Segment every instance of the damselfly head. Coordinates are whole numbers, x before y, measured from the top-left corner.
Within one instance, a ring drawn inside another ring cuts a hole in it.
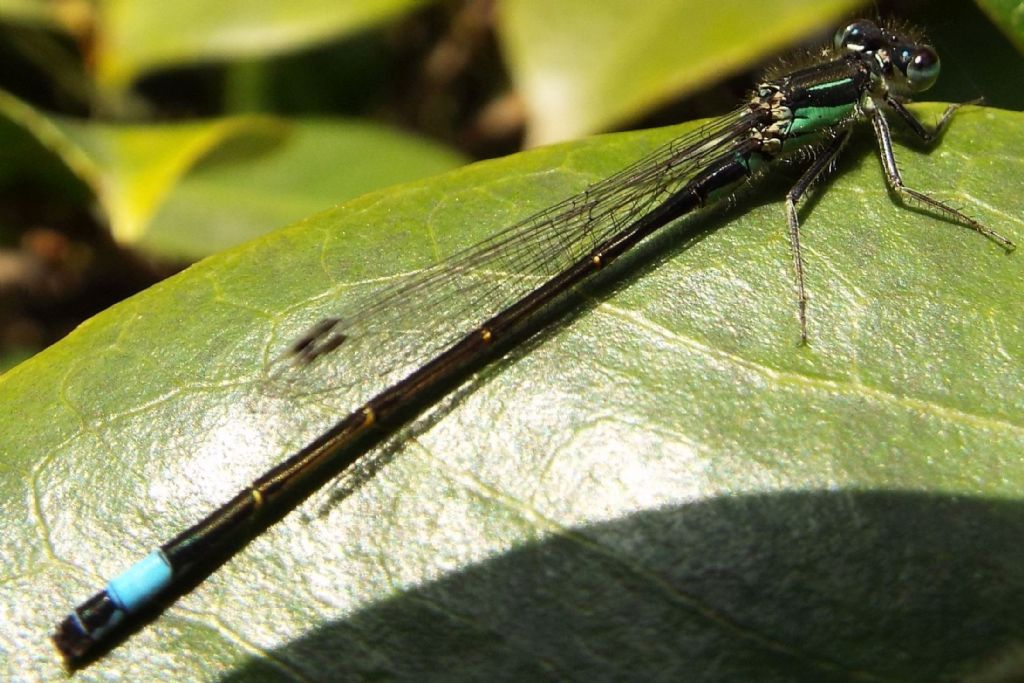
[[[917,38],[885,27],[881,27],[869,20],[862,19],[853,22],[838,30],[833,43],[836,50],[863,55],[870,58],[869,63],[898,90],[920,92],[932,87],[938,78],[940,67],[939,57],[934,49]]]

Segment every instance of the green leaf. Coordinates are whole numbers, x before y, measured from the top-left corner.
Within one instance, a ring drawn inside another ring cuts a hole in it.
[[[288,122],[286,137],[262,148],[250,138],[243,138],[214,152],[183,178],[158,211],[141,242],[148,250],[194,258],[225,249],[311,214],[379,188],[449,170],[465,163],[453,150],[385,126],[368,122],[325,119],[309,119]]]
[[[977,0],[978,5],[986,12],[990,18],[1014,44],[1020,52],[1024,52],[1024,8],[1019,0]]]
[[[165,124],[107,124],[44,114],[0,89],[0,114],[27,130],[47,149],[58,157],[95,195],[116,239],[123,242],[136,242],[145,231],[153,215],[183,176],[197,161],[231,136],[260,132],[271,137],[282,133],[281,124],[268,117],[236,117],[206,121]]]
[[[80,674],[80,679],[240,679],[683,679],[697,671],[702,680],[960,680],[1022,669],[1020,613],[1024,607],[1024,305],[1024,265],[975,233],[900,205],[886,193],[868,128],[863,127],[831,183],[802,213],[812,343],[799,347],[781,191],[798,176],[794,168],[722,218],[709,217],[692,236],[682,225],[579,291],[575,312],[483,371],[394,443],[375,450],[373,476],[353,488],[321,491],[152,623]],[[52,679],[61,675],[46,638],[53,624],[119,570],[205,514],[362,399],[358,389],[281,396],[268,374],[272,358],[337,301],[470,243],[603,177],[692,125],[610,136],[525,153],[369,195],[198,264],[87,322],[66,339],[0,378],[0,439],[2,536],[0,649],[14,675]],[[1024,241],[1022,113],[967,107],[932,153],[896,147],[908,184],[948,199],[1017,241]],[[351,362],[376,367],[388,358],[366,357]],[[942,109],[933,105],[916,110],[932,120]]]
[[[630,0],[607,0],[597,3],[587,0],[520,0],[499,4],[499,30],[506,59],[529,116],[528,142],[538,144],[577,137],[618,125],[673,97],[692,92],[727,75],[754,64],[813,31],[827,29],[860,3],[850,0],[796,0],[767,3],[752,0],[724,3],[709,3],[704,0],[646,0],[642,11]]]
[[[0,6],[0,19],[13,22],[48,25],[54,28],[60,28],[77,32],[89,21],[93,10],[88,0],[63,0],[56,2],[49,0],[5,0]]]
[[[197,0],[184,0],[172,3],[151,2],[147,0],[101,0],[95,57],[97,79],[108,88],[124,89],[141,73],[162,67],[219,59],[260,56],[294,50],[351,33],[423,4],[425,0],[294,0],[284,3],[273,0],[224,0],[214,3]]]
[[[273,138],[284,132],[273,119],[258,117],[235,117],[206,121],[160,124],[109,124],[53,117],[51,121],[55,143],[50,146],[95,193],[115,239],[123,243],[136,243],[144,236],[155,213],[185,175],[198,161],[230,137],[249,133],[265,138]]]
[[[0,90],[0,113],[30,132],[44,147],[57,156],[95,195],[115,238],[122,243],[142,244],[154,252],[175,257],[196,258],[236,244],[370,190],[460,166],[462,158],[440,146],[374,123],[322,119],[290,121],[271,117],[247,116],[167,124],[109,124],[47,116]]]

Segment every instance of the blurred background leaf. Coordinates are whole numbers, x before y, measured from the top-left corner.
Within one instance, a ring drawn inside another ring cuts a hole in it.
[[[115,241],[123,245],[139,244],[150,253],[164,257],[197,259],[246,240],[373,189],[446,170],[464,162],[456,152],[379,124],[338,120],[305,120],[253,115],[245,115],[181,122],[141,124],[115,124],[45,115],[0,90],[0,114],[33,135],[43,148],[60,159],[92,192]],[[33,163],[21,158],[21,168]]]
[[[223,0],[213,3],[202,0],[179,0],[173,3],[151,2],[147,0],[100,0],[97,5],[95,59],[96,78],[106,87],[125,88],[140,74],[162,67],[212,60],[227,60],[292,51],[349,34],[408,10],[430,4],[424,0],[291,0],[285,3],[274,0]]]
[[[0,20],[47,25],[53,28],[61,30],[74,31],[90,20],[93,12],[93,4],[88,0],[5,0],[0,6]]]
[[[1015,44],[1018,50],[1024,51],[1024,5],[1018,0],[978,0],[978,5],[982,8],[995,24],[1001,28],[1006,36]]]
[[[184,177],[156,215],[140,242],[144,249],[193,260],[237,244],[377,188],[439,173],[464,163],[465,158],[452,149],[373,122],[335,119],[302,119],[278,120],[284,134],[262,150],[248,140],[232,141],[200,162],[193,171]]]
[[[598,4],[587,0],[514,0],[499,4],[499,30],[513,82],[524,101],[528,120],[527,143],[533,145],[578,137],[621,124],[684,93],[692,92],[727,74],[764,60],[784,47],[814,32],[834,29],[834,24],[859,4],[858,0],[789,0],[767,3],[756,0],[741,0],[716,4],[701,0],[646,0],[640,5],[634,0],[607,0]]]

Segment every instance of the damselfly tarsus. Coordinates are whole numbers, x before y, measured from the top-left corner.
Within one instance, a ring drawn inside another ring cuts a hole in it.
[[[805,161],[805,170],[786,197],[786,214],[794,262],[798,327],[802,340],[807,336],[807,310],[797,204],[834,164],[858,121],[869,120],[879,145],[884,173],[890,187],[900,196],[978,232],[1009,250],[1012,242],[941,201],[906,187],[895,161],[885,111],[891,111],[924,141],[931,141],[957,108],[950,107],[933,133],[904,108],[904,97],[931,87],[940,73],[937,54],[917,39],[862,20],[840,29],[832,46],[790,73],[770,75],[738,109],[689,135],[685,135],[607,179],[426,270],[398,280],[321,323],[293,345],[294,364],[311,366],[334,354],[373,353],[381,376],[414,360],[417,368],[368,397],[316,440],[261,477],[226,504],[115,579],[61,623],[53,639],[68,661],[79,661],[113,638],[125,617],[179,589],[205,558],[239,542],[260,519],[277,517],[296,503],[294,493],[311,480],[347,467],[361,454],[347,448],[374,424],[388,424],[486,358],[496,343],[513,335],[551,303],[665,226],[700,210],[726,201],[785,161]],[[401,333],[403,320],[443,314],[455,320],[457,332],[412,343]],[[480,273],[502,272],[500,282]]]

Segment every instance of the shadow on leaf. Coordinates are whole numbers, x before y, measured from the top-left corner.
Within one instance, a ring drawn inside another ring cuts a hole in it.
[[[519,680],[812,681],[881,680],[920,681],[960,680],[1009,681],[1024,678],[1024,544],[1024,508],[1019,503],[906,492],[811,492],[758,496],[739,496],[638,513],[620,520],[572,529],[400,594],[339,621],[327,624],[228,675],[226,681],[266,680],[277,660],[311,680],[421,681]]]

